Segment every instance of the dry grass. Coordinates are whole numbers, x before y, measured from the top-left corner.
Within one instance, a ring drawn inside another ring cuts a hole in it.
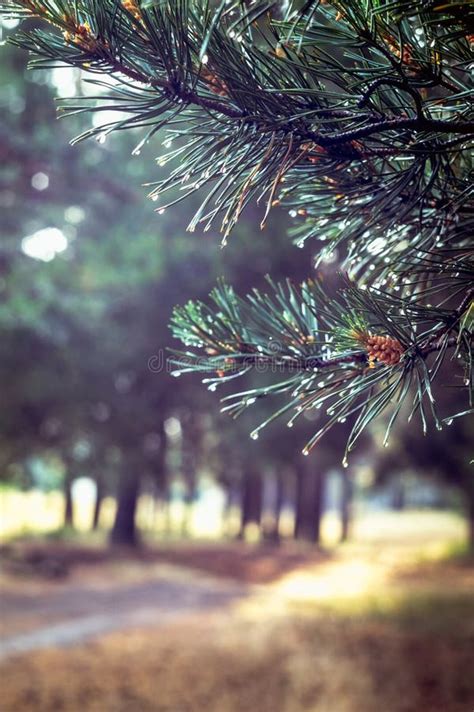
[[[472,661],[472,640],[458,616],[457,625],[441,626],[430,625],[437,602],[423,600],[418,607],[408,603],[409,616],[387,615],[380,617],[369,614],[355,617],[328,612],[325,616],[295,615],[278,619],[213,616],[200,617],[172,627],[110,635],[99,642],[67,650],[49,650],[10,660],[2,666],[2,712],[13,712],[212,712],[381,712],[465,712],[472,708],[474,700],[474,680],[469,672]],[[462,614],[473,614],[472,602],[453,600],[451,607],[461,605]]]
[[[115,633],[75,648],[45,650],[9,659],[1,666],[0,712],[471,712],[474,708],[474,597],[474,570],[460,561],[439,560],[439,551],[457,540],[439,530],[439,542],[430,534],[428,543],[421,541],[423,552],[430,555],[420,561],[419,546],[412,536],[388,545],[378,541],[345,547],[340,555],[326,556],[310,551],[242,548],[233,545],[175,546],[142,553],[136,560],[116,560],[108,554],[93,555],[78,548],[47,547],[39,553],[55,560],[70,556],[69,576],[54,583],[37,576],[7,576],[10,594],[18,589],[44,598],[55,587],[66,592],[87,584],[93,591],[99,577],[112,587],[154,578],[165,564],[192,565],[207,573],[260,583],[253,594],[225,612],[196,614],[172,625]],[[176,569],[191,580],[190,570]],[[418,531],[425,535],[418,518]]]

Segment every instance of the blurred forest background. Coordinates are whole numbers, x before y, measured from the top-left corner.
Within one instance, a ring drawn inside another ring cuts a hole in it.
[[[23,661],[8,678],[5,709],[98,709],[183,710],[370,710],[393,698],[392,710],[466,710],[473,701],[467,675],[472,630],[462,623],[473,609],[467,594],[472,578],[468,565],[446,555],[474,548],[474,485],[469,463],[470,424],[462,421],[424,440],[401,425],[389,449],[381,449],[377,429],[367,436],[347,469],[340,466],[346,424],[334,430],[308,459],[299,455],[306,438],[316,427],[312,421],[290,430],[277,421],[256,442],[248,437],[267,405],[235,421],[219,413],[216,397],[194,377],[173,378],[166,367],[167,347],[174,347],[168,326],[172,306],[189,298],[204,298],[221,275],[242,292],[264,284],[265,273],[298,281],[315,271],[311,244],[297,251],[285,232],[298,216],[275,212],[265,231],[255,231],[256,217],[249,209],[224,250],[215,231],[187,234],[186,226],[195,206],[187,204],[158,215],[142,184],[159,176],[160,137],[135,152],[141,134],[129,131],[71,148],[69,141],[95,121],[107,122],[107,112],[56,120],[56,98],[99,91],[70,68],[26,72],[26,53],[2,45],[0,67],[0,342],[0,504],[7,642],[37,628],[25,590],[48,597],[69,578],[77,586],[75,569],[101,563],[101,580],[114,575],[118,586],[127,570],[149,584],[158,560],[193,568],[247,585],[268,584],[295,569],[307,571],[277,614],[277,631],[262,619],[260,603],[244,613],[256,626],[250,640],[219,618],[205,650],[188,641],[209,630],[209,620],[200,616],[182,630],[175,627],[162,644],[175,651],[176,685],[164,669],[155,670],[156,658],[169,660],[156,640],[145,643],[138,633],[104,644],[91,656],[86,647],[66,656],[50,651]],[[365,617],[363,630],[344,627],[347,605],[339,609],[332,629],[315,604],[323,586],[325,606],[353,587],[358,596],[360,579],[371,593],[356,615]],[[116,680],[122,669],[117,649],[142,659],[141,678],[121,693],[116,681],[86,687],[105,659]],[[379,577],[404,563],[412,567],[392,599]],[[79,659],[84,666],[76,688],[44,676],[46,668],[73,670]],[[337,279],[338,254],[319,268],[330,291]],[[207,683],[193,679],[193,661],[204,654]],[[105,554],[107,543],[138,548],[138,553]],[[166,700],[159,702],[150,684],[157,674]],[[389,686],[380,651],[396,671]],[[405,640],[397,627],[402,619],[413,628]],[[341,569],[330,569],[324,584],[318,572],[338,561]],[[325,659],[315,659],[317,640],[324,642]],[[22,622],[17,628],[8,628],[9,615]],[[402,661],[412,651],[412,669]],[[195,694],[183,691],[190,678]],[[373,580],[382,598],[374,599]]]

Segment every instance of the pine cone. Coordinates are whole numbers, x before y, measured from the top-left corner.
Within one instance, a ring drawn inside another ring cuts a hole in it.
[[[207,68],[201,68],[201,74],[202,78],[208,83],[211,91],[219,96],[224,97],[228,97],[228,89],[226,83],[222,79]]]
[[[373,365],[375,361],[391,366],[398,364],[404,351],[403,347],[398,340],[388,336],[366,334],[361,340],[367,351],[369,363]]]
[[[125,10],[129,12],[136,20],[141,20],[142,17],[140,9],[139,4],[136,0],[122,0],[121,4]]]
[[[74,18],[67,18],[68,24],[70,25],[70,29],[65,30],[63,33],[64,40],[66,44],[73,44],[88,52],[92,53],[96,51],[99,45],[98,41],[91,32],[91,28],[88,22],[78,24]]]

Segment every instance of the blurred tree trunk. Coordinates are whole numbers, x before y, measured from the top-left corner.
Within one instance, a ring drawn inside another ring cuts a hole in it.
[[[163,532],[165,536],[169,536],[172,532],[172,513],[171,511],[172,495],[171,487],[172,483],[172,479],[166,463],[163,464],[164,469],[159,476],[158,492],[157,497],[161,504],[162,526]]]
[[[273,474],[273,479],[274,493],[271,504],[271,513],[272,517],[270,526],[265,527],[265,525],[261,528],[263,529],[262,534],[264,539],[272,543],[277,544],[280,542],[280,525],[281,513],[284,501],[285,493],[285,473],[279,468],[276,473]]]
[[[137,546],[139,543],[138,533],[135,520],[140,486],[139,477],[131,474],[127,469],[123,469],[120,474],[117,497],[117,509],[114,524],[110,536],[110,543],[114,545]]]
[[[104,495],[104,483],[102,474],[98,474],[95,479],[96,485],[96,495],[95,499],[93,516],[92,527],[94,531],[98,529],[99,525],[101,508]]]
[[[197,461],[199,449],[199,438],[195,423],[192,421],[181,425],[183,429],[182,454],[182,471],[184,478],[185,485],[184,502],[184,510],[181,525],[181,535],[184,537],[189,537],[194,505],[197,495]]]
[[[170,474],[168,464],[168,444],[164,427],[164,419],[162,418],[157,425],[160,440],[158,452],[154,455],[153,466],[153,473],[156,486],[154,498],[155,500],[155,511],[159,511],[163,530],[169,535],[171,531],[171,514],[170,505],[171,501],[170,478]]]
[[[68,462],[65,467],[67,467],[64,479],[64,495],[65,499],[64,514],[64,527],[70,528],[74,528],[74,511],[72,493],[72,483],[74,478],[72,474]]]
[[[395,511],[403,511],[405,508],[405,484],[401,474],[396,479],[393,484],[392,499],[392,509]]]
[[[297,465],[295,469],[295,501],[294,505],[295,509],[294,516],[294,538],[297,539],[301,538],[301,533],[303,521],[304,486],[304,479],[305,473],[301,465]]]
[[[181,534],[184,538],[188,538],[190,535],[194,504],[196,500],[197,495],[197,491],[195,486],[190,486],[188,483],[187,489],[184,496],[184,511],[182,520],[181,525]]]
[[[262,512],[262,480],[260,474],[250,467],[246,467],[241,486],[241,523],[240,527],[239,538],[244,538],[245,532],[245,528],[248,524],[253,523],[260,525]]]
[[[294,538],[311,542],[317,544],[320,542],[320,535],[321,519],[323,511],[323,504],[325,484],[325,473],[312,467],[310,468],[304,463],[298,463],[296,471],[297,480],[296,485],[296,503]]]
[[[344,542],[348,540],[352,513],[353,485],[351,476],[347,469],[343,469],[341,472],[341,496],[340,505],[341,529],[340,542]]]
[[[279,469],[276,476],[276,491],[275,510],[274,514],[275,518],[274,531],[274,540],[279,543],[280,539],[280,527],[281,515],[285,497],[285,473]]]
[[[173,529],[173,522],[172,511],[171,507],[172,503],[171,480],[168,480],[166,493],[165,493],[163,501],[164,515],[164,528],[166,536],[171,536]]]
[[[225,492],[225,501],[224,506],[222,512],[222,531],[225,537],[228,534],[230,517],[232,509],[234,502],[234,491],[231,483],[226,483]]]

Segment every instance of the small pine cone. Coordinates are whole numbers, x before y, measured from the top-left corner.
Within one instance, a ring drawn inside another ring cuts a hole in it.
[[[369,361],[372,365],[376,361],[392,366],[398,364],[404,351],[403,347],[398,340],[388,336],[366,334],[361,340],[367,351]]]
[[[123,8],[127,11],[138,21],[142,19],[141,11],[137,0],[122,0],[121,4]]]
[[[305,143],[301,145],[305,159],[311,163],[318,163],[322,157],[327,156],[327,150],[323,147],[312,142],[310,143]]]
[[[92,33],[91,28],[88,22],[77,24],[75,20],[70,18],[66,18],[71,28],[64,31],[63,34],[64,40],[66,44],[73,44],[88,52],[92,53],[96,51],[99,45],[97,40]]]
[[[228,97],[228,89],[226,83],[222,79],[206,68],[201,68],[201,74],[202,78],[207,82],[211,91],[217,95],[223,97]]]

